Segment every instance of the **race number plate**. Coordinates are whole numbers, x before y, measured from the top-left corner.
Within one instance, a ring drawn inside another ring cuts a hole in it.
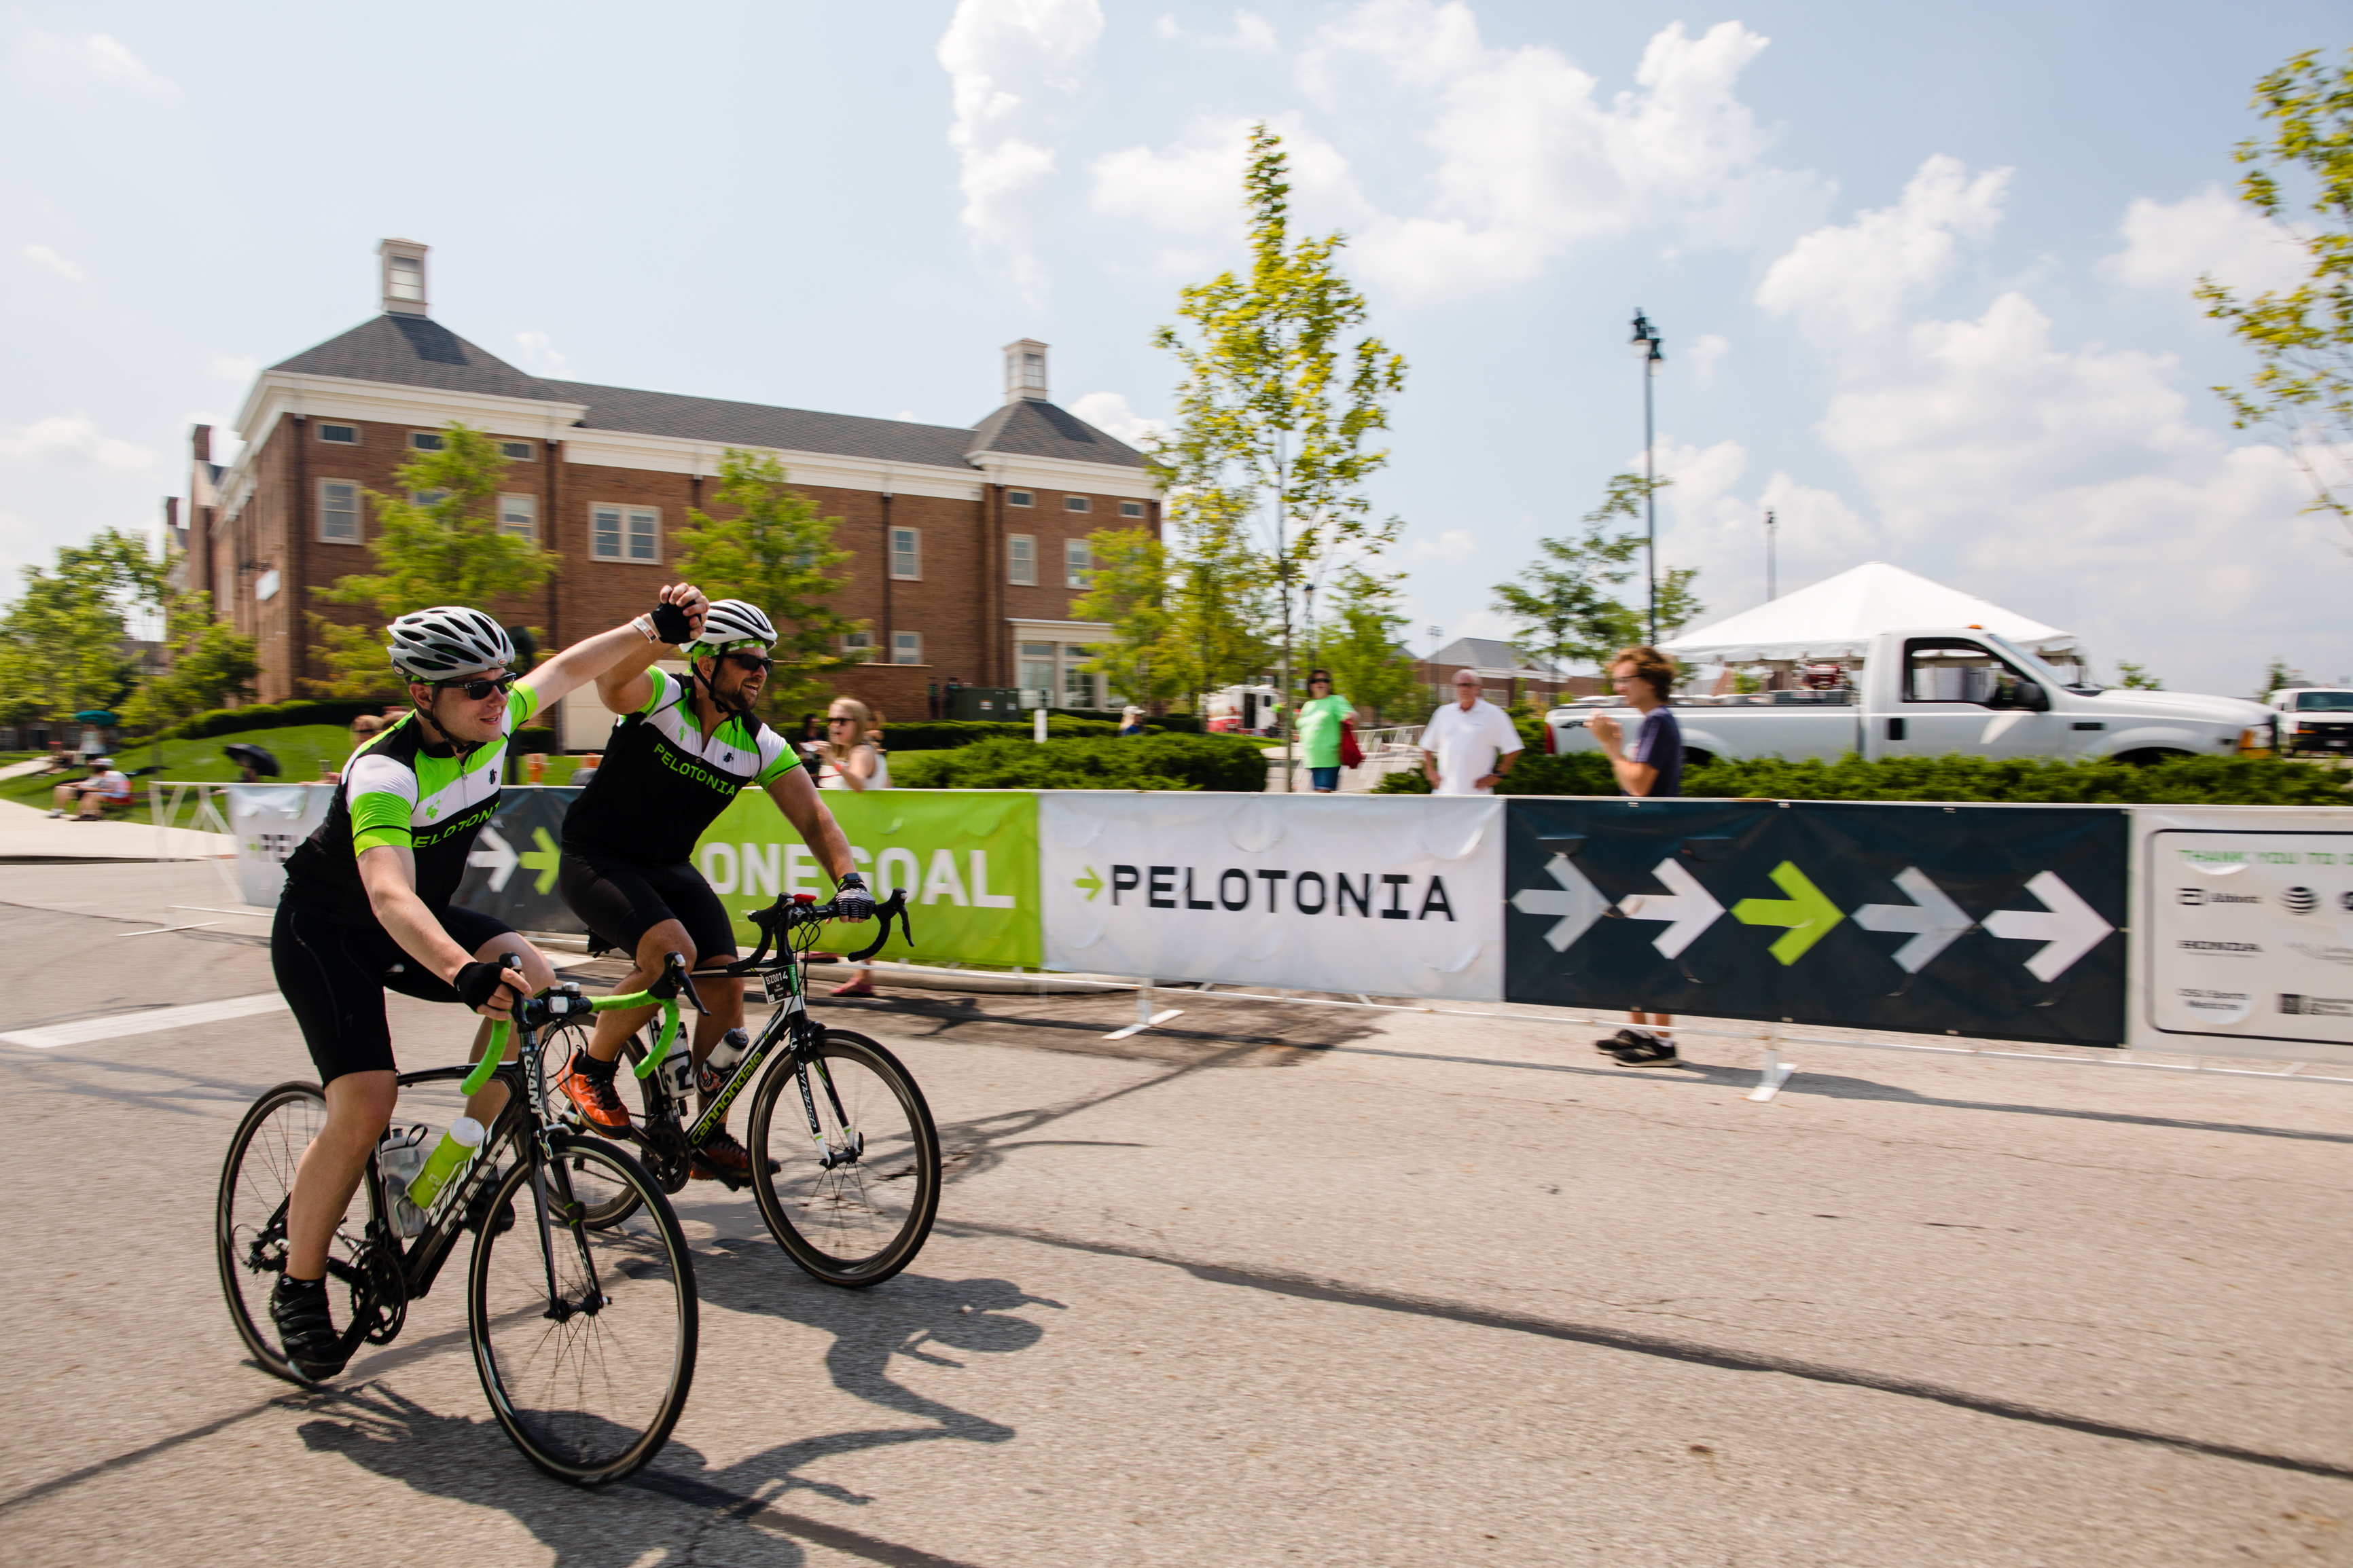
[[[790,967],[765,973],[762,977],[765,997],[772,1002],[781,1002],[796,994],[794,972]]]

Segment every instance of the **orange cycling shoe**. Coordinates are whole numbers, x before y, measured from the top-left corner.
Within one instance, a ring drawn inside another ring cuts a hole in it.
[[[575,1050],[558,1080],[558,1087],[590,1126],[606,1132],[625,1133],[630,1126],[630,1113],[614,1088],[618,1061],[598,1061],[583,1047]]]

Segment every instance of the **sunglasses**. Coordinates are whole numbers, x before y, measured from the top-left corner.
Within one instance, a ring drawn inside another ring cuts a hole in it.
[[[830,716],[827,721],[828,725],[842,724],[854,724],[859,721],[854,718],[849,716]]]
[[[773,658],[759,654],[737,651],[727,654],[725,658],[739,668],[750,673],[766,673],[773,670],[775,662]]]
[[[495,693],[506,693],[520,678],[516,673],[507,673],[494,678],[480,678],[471,679],[438,681],[433,684],[433,690],[457,689],[469,700],[480,700]]]

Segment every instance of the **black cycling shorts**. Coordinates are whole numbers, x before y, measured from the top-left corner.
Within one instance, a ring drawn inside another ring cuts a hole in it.
[[[691,956],[696,962],[735,955],[737,945],[730,917],[705,879],[690,863],[648,864],[577,853],[567,847],[561,856],[557,889],[561,900],[581,920],[595,938],[635,959],[639,940],[654,926],[675,918],[683,927],[696,952]]]
[[[271,956],[274,974],[301,1031],[322,1085],[348,1072],[396,1069],[384,998],[386,988],[429,1002],[462,1004],[456,990],[406,952],[380,924],[354,925],[280,900],[272,930]],[[467,909],[447,908],[437,912],[443,931],[470,954],[512,929],[496,918]]]

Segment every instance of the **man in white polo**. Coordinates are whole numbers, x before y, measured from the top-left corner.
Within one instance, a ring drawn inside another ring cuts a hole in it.
[[[1510,718],[1502,709],[1481,699],[1479,679],[1472,670],[1458,671],[1453,683],[1455,700],[1438,709],[1425,727],[1421,740],[1424,772],[1435,794],[1445,795],[1489,795],[1507,773],[1524,745]]]

